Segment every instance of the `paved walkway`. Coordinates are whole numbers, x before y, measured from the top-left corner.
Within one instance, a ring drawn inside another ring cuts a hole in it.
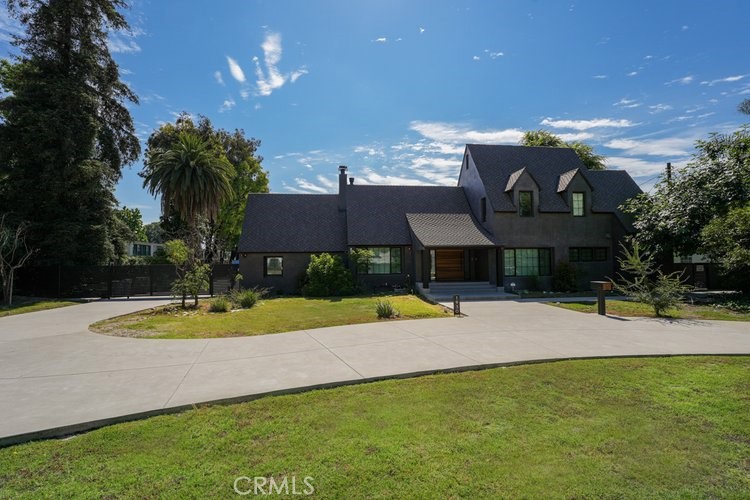
[[[88,332],[87,325],[98,320],[168,302],[164,300],[101,301],[54,310],[0,318],[0,445],[25,440],[46,429],[48,435],[58,435],[95,427],[111,421],[182,408],[196,403],[246,398],[272,392],[340,384],[402,375],[527,361],[582,357],[685,354],[750,354],[750,323],[629,319],[580,314],[538,303],[512,301],[463,303],[462,309],[468,317],[384,322],[243,338],[195,340],[164,340],[109,337]]]

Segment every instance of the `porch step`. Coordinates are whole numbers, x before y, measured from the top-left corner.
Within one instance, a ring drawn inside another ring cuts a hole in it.
[[[454,295],[459,295],[462,300],[502,300],[517,299],[518,295],[507,293],[501,288],[494,287],[488,282],[431,282],[429,288],[425,289],[421,284],[417,284],[418,291],[430,300],[437,302],[448,302],[452,301]]]

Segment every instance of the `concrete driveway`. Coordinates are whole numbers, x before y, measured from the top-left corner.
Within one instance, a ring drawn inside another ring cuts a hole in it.
[[[54,310],[0,318],[0,446],[40,437],[64,435],[117,421],[181,409],[202,402],[249,399],[263,394],[352,383],[387,377],[541,360],[610,356],[695,354],[750,354],[750,323],[627,319],[581,314],[538,303],[507,301],[463,303],[461,308],[468,317],[384,322],[242,338],[191,340],[165,340],[110,337],[89,332],[87,326],[96,321],[169,302],[165,299],[147,300],[97,301]]]

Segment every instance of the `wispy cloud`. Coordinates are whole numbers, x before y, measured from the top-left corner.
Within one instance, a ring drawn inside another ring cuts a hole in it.
[[[387,41],[387,37],[380,37],[375,39],[374,38],[373,42],[378,43],[386,43]]]
[[[492,59],[496,59],[500,57],[504,56],[504,52],[498,51],[492,51],[488,49],[485,49],[484,52],[486,54]]]
[[[480,59],[480,57],[476,55],[475,54],[472,58],[472,60],[477,61],[481,60]]]
[[[636,124],[626,119],[620,119],[600,118],[585,120],[555,120],[551,118],[546,118],[541,121],[541,125],[549,126],[555,128],[565,128],[582,131],[597,128],[625,128],[634,126]]]
[[[110,33],[107,39],[107,45],[110,52],[115,53],[131,54],[140,52],[141,48],[132,36],[121,32],[119,33]]]
[[[222,113],[230,110],[235,107],[236,103],[231,97],[230,97],[223,102],[219,109],[219,112]]]
[[[648,106],[649,110],[650,109],[649,113],[654,114],[673,109],[672,108],[672,106],[667,104],[660,104],[662,103]]]
[[[229,56],[226,56],[229,71],[232,77],[237,81],[241,83],[246,83],[246,78],[244,72],[236,60]]]
[[[608,75],[603,74],[599,74],[597,75],[593,75],[592,77],[593,79],[597,79],[601,80],[609,78],[608,77]]]
[[[217,70],[217,71],[214,72],[214,77],[217,83],[223,86],[225,86],[225,82],[224,82],[222,72]]]
[[[429,139],[445,143],[516,143],[523,137],[523,131],[514,128],[508,129],[496,129],[476,130],[467,125],[462,124],[439,122],[412,121],[410,124],[410,129]]]
[[[310,192],[314,193],[325,194],[329,192],[329,190],[322,186],[313,183],[303,178],[295,178],[295,182],[299,191],[306,192]]]
[[[687,85],[691,83],[694,79],[694,75],[686,75],[685,77],[679,78],[666,82],[665,81],[665,85],[670,86],[676,84],[683,85]]]
[[[631,77],[637,76],[640,73],[637,71],[632,71],[628,73],[627,72],[626,76]]]
[[[11,42],[14,38],[14,37],[22,35],[24,31],[23,25],[17,20],[11,17],[4,5],[0,7],[0,41]]]
[[[748,76],[747,73],[743,75],[736,75],[730,76],[723,78],[707,81],[701,81],[700,84],[703,85],[713,86],[720,83],[730,83],[738,81]]]
[[[422,34],[425,32],[425,28],[421,27],[419,27],[419,33]]]
[[[639,158],[619,156],[608,156],[606,161],[608,168],[626,170],[632,177],[639,177],[652,176],[661,172],[665,169],[666,161],[650,161]],[[680,163],[686,161],[686,158],[679,158]]]
[[[295,82],[303,75],[307,74],[308,70],[304,66],[295,70],[288,74],[284,74],[278,69],[278,65],[282,57],[282,39],[280,33],[268,33],[265,38],[261,46],[264,53],[264,59],[265,71],[261,66],[260,59],[254,56],[253,60],[256,66],[256,75],[257,79],[256,83],[258,95],[264,96],[268,96],[272,94],[274,90],[281,88],[288,81]]]
[[[693,150],[693,145],[695,141],[695,137],[667,137],[669,138],[651,139],[614,139],[604,144],[606,148],[622,150],[627,155],[636,156],[640,155],[651,156],[674,157],[685,157],[690,155]]]
[[[624,98],[622,98],[617,102],[613,103],[613,106],[617,107],[626,108],[635,108],[641,106],[641,103],[637,102],[636,100]]]

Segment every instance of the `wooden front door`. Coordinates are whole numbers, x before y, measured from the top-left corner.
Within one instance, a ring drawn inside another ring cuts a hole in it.
[[[435,252],[435,279],[438,281],[460,281],[465,279],[464,270],[464,251],[460,249],[446,249],[442,250],[438,249]]]

